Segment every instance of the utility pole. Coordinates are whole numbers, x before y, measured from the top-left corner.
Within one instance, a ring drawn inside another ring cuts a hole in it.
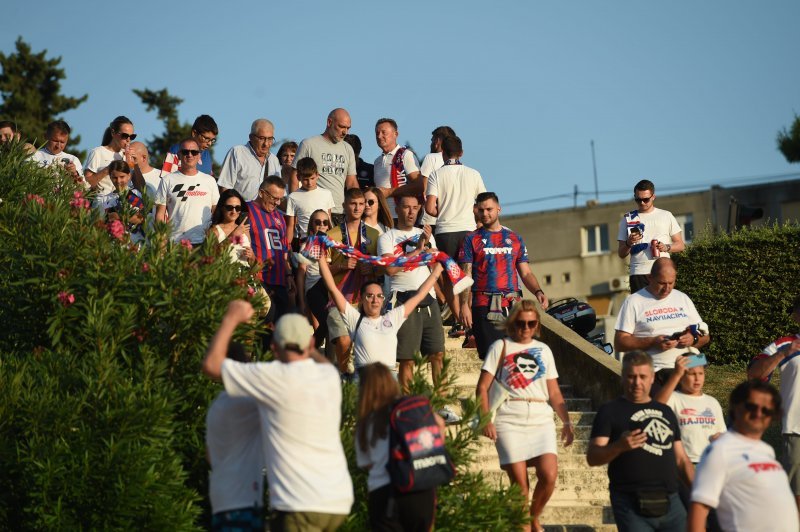
[[[590,143],[591,147],[594,178],[595,195],[595,199],[599,201],[599,196],[598,183],[596,163],[594,143],[593,138]]]
[[[573,200],[573,204],[574,208],[577,208],[578,192],[578,184],[574,185]]]

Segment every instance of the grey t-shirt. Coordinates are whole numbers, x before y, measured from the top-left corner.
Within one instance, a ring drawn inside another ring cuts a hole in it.
[[[332,143],[323,136],[319,135],[305,139],[301,142],[292,165],[296,168],[297,161],[305,157],[312,157],[316,163],[320,177],[318,183],[320,187],[331,192],[334,202],[333,213],[343,213],[343,207],[345,183],[347,175],[356,175],[356,158],[351,146],[347,142]]]

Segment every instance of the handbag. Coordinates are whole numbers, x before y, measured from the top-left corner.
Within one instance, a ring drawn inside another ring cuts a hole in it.
[[[508,389],[500,382],[499,377],[506,354],[506,349],[507,345],[505,339],[503,339],[503,347],[494,377],[488,391],[489,410],[490,422],[494,422],[497,410],[507,401],[509,394]],[[477,429],[480,423],[480,412],[477,412],[470,421],[469,424],[473,431]]]
[[[669,511],[670,507],[669,492],[663,490],[639,490],[634,493],[636,502],[637,513],[643,517],[660,517],[664,515]]]

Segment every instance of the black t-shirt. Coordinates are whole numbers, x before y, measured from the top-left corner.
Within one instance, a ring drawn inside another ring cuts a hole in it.
[[[670,492],[678,492],[678,472],[673,443],[681,439],[679,425],[673,411],[667,406],[652,400],[648,403],[635,404],[622,397],[601,406],[598,411],[592,427],[591,438],[602,437],[609,437],[609,445],[618,440],[623,432],[640,429],[649,436],[644,446],[621,454],[609,463],[608,470],[610,489],[622,492],[633,492],[642,488],[665,489]]]
[[[374,165],[363,161],[359,156],[356,166],[356,175],[359,186],[362,190],[370,187],[375,186],[374,179]]]

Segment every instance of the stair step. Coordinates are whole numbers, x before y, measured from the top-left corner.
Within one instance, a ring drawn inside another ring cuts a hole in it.
[[[491,447],[483,448],[475,454],[475,460],[470,469],[473,471],[495,471],[500,470],[499,458],[493,443]],[[572,469],[589,468],[584,453],[573,453],[562,449],[558,456],[558,460],[559,468],[566,469]],[[605,471],[608,466],[598,466],[596,469]]]
[[[594,527],[598,525],[614,525],[613,511],[610,505],[596,505],[588,504],[584,501],[576,500],[564,500],[552,501],[551,499],[548,503],[541,517],[542,523],[580,523],[580,524]]]
[[[545,532],[615,532],[618,530],[616,526],[612,524],[592,525],[577,524],[575,525],[549,525],[543,524]]]
[[[598,467],[597,471],[590,469],[560,470],[553,495],[551,500],[555,501],[568,500],[592,501],[609,503],[608,480],[606,472]],[[509,486],[509,481],[506,473],[502,471],[484,471],[484,478],[491,485]],[[536,481],[534,469],[529,469],[529,481],[531,486],[535,485]]]

